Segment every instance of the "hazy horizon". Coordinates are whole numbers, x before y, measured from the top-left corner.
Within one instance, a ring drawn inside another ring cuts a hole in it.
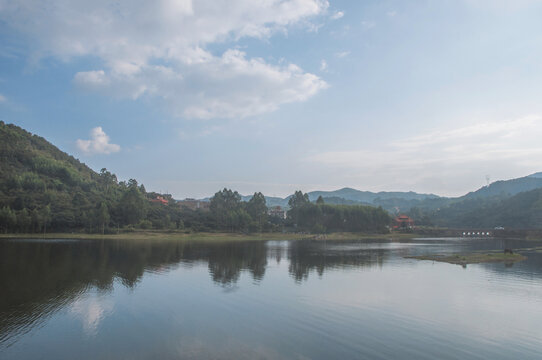
[[[226,186],[248,196],[258,190],[268,196],[284,197],[296,191],[331,190],[349,187],[364,191],[410,191],[457,197],[486,185],[486,175],[493,181],[522,177],[542,170],[542,102],[542,45],[542,2],[533,0],[501,1],[480,0],[428,1],[370,0],[357,2],[325,0],[274,0],[269,2],[164,0],[147,4],[129,1],[59,1],[55,4],[33,0],[0,0],[0,120],[15,124],[41,136],[98,171],[105,167],[122,179],[136,178],[149,190],[171,193],[176,199],[208,197]]]

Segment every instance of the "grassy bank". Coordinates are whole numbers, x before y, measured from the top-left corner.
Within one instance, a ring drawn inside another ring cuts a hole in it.
[[[443,255],[434,254],[436,255],[410,256],[405,258],[409,258],[421,260],[426,260],[450,263],[451,264],[463,265],[481,263],[511,263],[526,260],[525,256],[516,253],[512,254],[505,254],[501,252],[494,252],[490,253],[475,253],[465,254]]]
[[[402,233],[382,234],[348,233],[335,233],[322,235],[287,233],[270,233],[252,234],[230,233],[213,233],[207,232],[193,233],[177,232],[155,231],[137,231],[114,234],[108,234],[104,235],[98,234],[74,233],[20,234],[0,234],[0,238],[37,239],[94,239],[99,240],[103,239],[122,240],[179,240],[202,241],[225,241],[290,240],[307,239],[336,241],[341,240],[372,239],[410,239],[418,236],[415,234],[406,234]]]

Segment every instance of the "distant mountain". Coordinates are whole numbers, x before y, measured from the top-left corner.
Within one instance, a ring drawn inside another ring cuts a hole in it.
[[[414,206],[418,205],[422,200],[436,199],[440,199],[439,196],[431,194],[421,194],[413,192],[376,192],[362,191],[350,188],[342,188],[342,189],[331,191],[314,191],[308,193],[310,201],[315,202],[319,196],[323,196],[325,203],[340,205],[365,205],[380,206],[389,211],[393,211],[397,207],[407,210]],[[266,196],[267,207],[279,206],[287,208],[290,195],[284,198],[276,197],[270,197]],[[242,196],[242,201],[249,201],[252,195]]]
[[[288,201],[289,197],[285,198],[275,197],[265,196],[266,202],[267,207],[272,207],[276,206],[287,207],[288,205]],[[251,199],[253,195],[249,195],[243,196],[242,194],[241,199],[242,201],[247,202]]]
[[[324,200],[326,204],[339,205],[374,205],[372,204],[359,202],[359,201],[350,200],[335,196],[329,197],[325,196]],[[314,201],[316,200],[311,200]]]
[[[422,200],[435,198],[439,198],[439,196],[431,194],[421,194],[410,191],[411,192],[378,192],[362,191],[350,188],[344,188],[334,191],[318,191],[308,192],[310,201],[315,201],[321,195],[324,199],[333,197],[342,198],[346,200],[350,200],[362,203],[372,203],[384,200],[394,199],[409,200]]]
[[[498,226],[502,226],[506,228],[518,228],[529,229],[542,228],[542,187],[531,191],[521,192],[509,197],[503,198],[472,198],[457,202],[435,211],[430,217],[435,225],[447,227],[476,228],[492,228]]]
[[[522,192],[530,191],[535,189],[542,188],[542,171],[528,176],[509,180],[503,180],[494,182],[487,186],[481,188],[476,191],[469,193],[460,198],[467,199],[476,198],[499,197],[504,198],[512,196]]]
[[[497,226],[501,226],[513,228],[542,228],[542,173],[537,173],[516,179],[497,181],[458,198],[445,198],[424,200],[410,209],[409,214],[421,224],[430,224],[447,227],[474,227],[491,228]]]
[[[542,179],[542,172],[539,172],[532,174],[526,177],[533,178],[538,178]]]

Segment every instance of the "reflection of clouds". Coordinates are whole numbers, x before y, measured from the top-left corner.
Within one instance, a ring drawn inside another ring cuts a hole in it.
[[[326,275],[327,287],[316,287],[309,296],[299,298],[306,312],[313,314],[328,314],[324,321],[331,323],[338,320],[359,324],[360,318],[370,327],[373,321],[384,327],[393,326],[396,332],[425,331],[433,329],[435,337],[444,336],[459,336],[463,339],[471,338],[477,341],[494,342],[505,344],[524,343],[526,347],[538,343],[542,336],[542,329],[540,325],[540,305],[542,301],[542,290],[540,278],[535,277],[528,279],[509,274],[497,276],[489,272],[484,265],[471,265],[465,270],[456,265],[432,262],[408,261],[394,263],[388,262],[386,266],[377,271],[359,272],[329,271]]]
[[[96,335],[99,324],[106,316],[112,312],[114,303],[101,296],[94,294],[87,294],[76,299],[72,304],[69,311],[75,318],[81,320],[84,332],[88,335]]]

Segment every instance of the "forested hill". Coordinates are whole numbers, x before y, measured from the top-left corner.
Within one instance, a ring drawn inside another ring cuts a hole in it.
[[[512,196],[522,192],[524,192],[542,188],[542,178],[540,173],[536,173],[528,176],[514,179],[497,181],[492,183],[488,186],[483,187],[476,191],[467,194],[460,198],[461,199],[486,198],[491,197],[499,197],[503,198]]]
[[[17,126],[0,122],[0,227],[7,232],[32,232],[46,230],[48,226],[52,230],[67,231],[71,229],[86,229],[92,231],[93,227],[119,226],[141,222],[148,207],[147,194],[143,186],[132,180],[125,182],[118,182],[116,176],[105,169],[98,173],[68,154],[63,152],[43,138],[32,134]]]
[[[531,191],[521,192],[513,196],[502,198],[471,198],[434,211],[429,216],[434,225],[449,227],[474,228],[491,228],[499,226],[507,228],[534,229],[538,229],[542,228],[542,189],[536,189]],[[414,217],[419,213],[413,213]]]

